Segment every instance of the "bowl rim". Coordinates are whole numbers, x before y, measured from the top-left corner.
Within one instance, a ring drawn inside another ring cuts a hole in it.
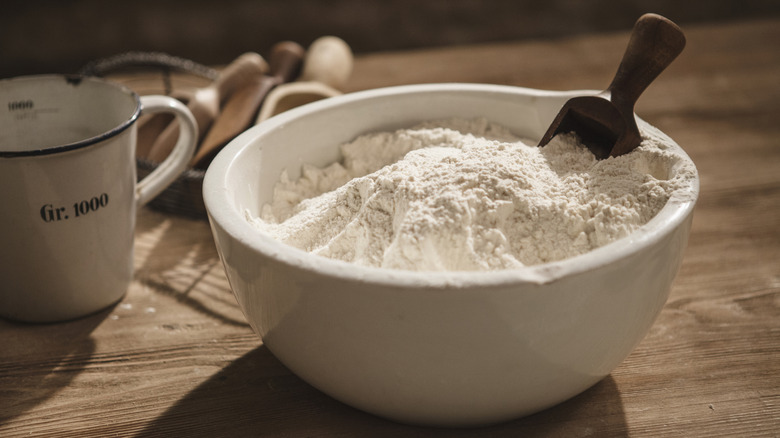
[[[261,254],[280,263],[326,277],[397,287],[458,288],[501,286],[523,283],[544,284],[606,265],[635,254],[657,242],[676,229],[691,215],[699,194],[699,177],[697,169],[686,196],[672,196],[664,207],[649,221],[629,235],[581,255],[557,261],[518,268],[493,271],[412,271],[365,266],[315,255],[279,241],[261,232],[245,218],[245,212],[237,210],[226,195],[230,190],[227,183],[233,166],[243,150],[251,146],[266,133],[285,126],[290,121],[339,106],[401,94],[420,93],[463,92],[495,93],[566,99],[575,96],[598,92],[594,90],[553,91],[505,85],[458,83],[436,83],[393,86],[354,92],[310,103],[274,116],[249,129],[230,142],[215,158],[207,169],[203,184],[203,198],[212,228],[216,225],[233,238]],[[693,162],[684,150],[666,135],[661,133],[670,142],[681,159]]]

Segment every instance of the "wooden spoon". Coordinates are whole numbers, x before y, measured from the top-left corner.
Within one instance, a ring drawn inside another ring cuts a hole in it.
[[[259,123],[272,116],[300,105],[341,94],[340,89],[344,87],[351,74],[353,66],[353,55],[349,46],[340,38],[333,36],[325,36],[317,39],[310,45],[303,62],[302,73],[297,81],[283,84],[271,90],[263,103],[255,123]]]
[[[273,48],[269,58],[270,66],[270,75],[258,75],[230,96],[220,114],[204,139],[200,147],[191,161],[192,167],[205,168],[218,150],[250,126],[263,100],[270,91],[278,85],[293,80],[299,74],[305,50],[297,43],[290,41],[285,41],[276,44]]]
[[[641,138],[634,115],[634,105],[641,94],[649,85],[682,51],[685,45],[685,38],[680,28],[668,19],[656,14],[645,14],[637,20],[621,63],[611,84],[606,90],[596,95],[576,97],[567,101],[557,115],[540,141],[539,146],[545,146],[556,134],[574,131],[598,159],[617,156],[630,152],[641,143]]]
[[[260,76],[268,71],[268,63],[258,54],[251,51],[240,56],[225,68],[211,85],[196,90],[189,100],[187,106],[194,116],[198,126],[199,139],[203,138],[213,122],[226,98],[238,88],[244,85],[254,77]],[[178,134],[178,124],[172,123],[166,127],[153,144],[147,156],[150,161],[161,162],[170,152],[175,144]]]

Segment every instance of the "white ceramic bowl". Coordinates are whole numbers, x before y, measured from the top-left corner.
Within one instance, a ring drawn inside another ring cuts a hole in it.
[[[453,426],[489,424],[530,414],[571,398],[607,376],[644,337],[665,302],[686,246],[699,180],[692,181],[685,196],[673,197],[655,218],[633,234],[587,254],[553,263],[496,272],[412,272],[363,267],[310,254],[263,235],[245,219],[245,210],[254,215],[271,199],[273,187],[284,168],[296,179],[304,162],[322,166],[339,159],[338,145],[363,133],[408,127],[422,121],[455,117],[484,117],[528,138],[539,138],[566,99],[583,92],[552,92],[504,86],[465,84],[429,84],[387,88],[349,94],[306,105],[274,117],[240,135],[219,154],[208,169],[204,183],[204,198],[217,246],[233,291],[248,321],[270,351],[293,372],[320,390],[354,407],[401,422]],[[669,139],[684,161],[689,157]]]

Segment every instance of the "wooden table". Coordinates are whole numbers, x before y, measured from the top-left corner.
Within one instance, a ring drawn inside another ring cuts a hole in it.
[[[368,437],[648,436],[703,437],[780,436],[780,48],[780,19],[732,24],[689,26],[687,51],[642,95],[636,112],[678,141],[692,157],[700,170],[702,190],[685,259],[666,306],[645,340],[610,376],[576,398],[536,415],[488,428],[464,430],[429,429],[393,423],[345,406],[307,385],[280,364],[248,327],[229,289],[206,222],[179,218],[145,209],[139,215],[136,235],[136,278],[122,302],[93,316],[61,324],[31,325],[0,321],[0,437],[173,436]],[[361,56],[356,63],[351,90],[419,82],[482,82],[555,89],[603,88],[609,83],[627,41],[627,32],[560,40],[497,44]]]

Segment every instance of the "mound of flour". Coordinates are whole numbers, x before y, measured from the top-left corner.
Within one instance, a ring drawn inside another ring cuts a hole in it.
[[[498,270],[555,261],[585,253],[631,233],[654,216],[677,188],[685,186],[696,170],[683,166],[669,179],[671,164],[679,162],[650,127],[641,146],[629,155],[598,161],[573,135],[559,135],[543,149],[524,142],[505,129],[483,119],[434,121],[409,129],[365,135],[341,146],[343,161],[321,169],[304,165],[301,178],[292,182],[284,172],[276,186],[272,203],[264,206],[260,218],[248,217],[257,227],[282,242],[322,256],[377,267],[413,270]]]

